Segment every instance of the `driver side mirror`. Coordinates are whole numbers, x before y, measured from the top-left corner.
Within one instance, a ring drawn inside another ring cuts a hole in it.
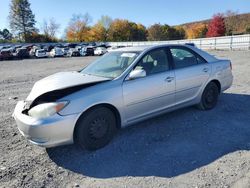
[[[133,80],[139,78],[145,77],[146,75],[146,71],[142,69],[135,69],[137,70],[133,70],[129,73],[128,78],[128,80]]]

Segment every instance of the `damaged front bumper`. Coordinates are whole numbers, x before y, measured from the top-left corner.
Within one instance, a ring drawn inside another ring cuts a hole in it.
[[[73,143],[73,137],[74,127],[77,120],[78,114],[74,114],[65,116],[63,116],[56,114],[50,117],[41,119],[37,119],[29,116],[23,113],[26,104],[25,101],[19,101],[16,106],[14,111],[13,116],[17,124],[17,126],[21,134],[34,144],[44,147],[52,147],[67,144]]]

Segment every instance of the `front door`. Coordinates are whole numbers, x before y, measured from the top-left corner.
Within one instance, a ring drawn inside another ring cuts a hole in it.
[[[150,51],[146,54],[133,69],[144,69],[146,72],[146,76],[142,78],[138,78],[133,80],[124,80],[123,87],[123,95],[125,107],[126,118],[128,123],[135,121],[157,111],[162,110],[172,105],[174,105],[175,101],[175,77],[174,72],[171,68],[169,63],[169,59],[166,52],[166,48],[161,48]]]

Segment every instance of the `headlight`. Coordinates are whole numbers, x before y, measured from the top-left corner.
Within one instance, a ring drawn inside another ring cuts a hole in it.
[[[51,116],[60,111],[68,104],[68,101],[63,101],[61,102],[56,102],[46,103],[40,104],[32,108],[28,111],[29,116],[37,118],[43,118]]]

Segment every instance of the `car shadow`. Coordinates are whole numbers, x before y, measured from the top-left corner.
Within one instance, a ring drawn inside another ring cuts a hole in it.
[[[186,108],[151,119],[121,130],[112,142],[107,146],[97,151],[93,152],[85,151],[75,145],[65,146],[47,149],[47,152],[52,161],[64,168],[87,176],[99,178],[107,178],[127,176],[145,176],[174,177],[194,170],[201,167],[209,164],[227,154],[240,150],[250,150],[250,95],[236,94],[222,94],[215,109],[208,111],[200,111],[192,107]]]

